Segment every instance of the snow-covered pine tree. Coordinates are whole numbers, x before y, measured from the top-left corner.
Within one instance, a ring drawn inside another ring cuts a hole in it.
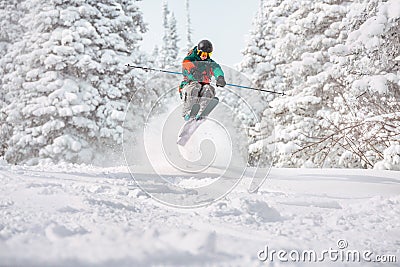
[[[267,54],[266,40],[268,35],[274,33],[271,31],[266,31],[267,19],[268,19],[267,14],[268,15],[267,11],[271,11],[264,4],[264,0],[260,0],[259,8],[255,17],[253,20],[252,27],[250,31],[248,39],[246,41],[246,47],[242,52],[243,56],[243,60],[239,65],[239,70],[243,71],[248,74],[253,74],[258,64],[263,63]],[[255,74],[252,78],[256,81],[257,77]],[[268,1],[269,5],[277,2]]]
[[[24,11],[21,7],[21,0],[0,0],[0,86],[1,86],[3,77],[6,72],[8,72],[8,64],[13,62],[8,60],[5,56],[12,45],[13,46],[19,40],[20,40],[24,30],[20,23],[19,24],[19,20],[23,15]],[[7,101],[6,100],[7,93],[2,87],[0,93],[0,107],[4,106]]]
[[[398,57],[400,37],[400,2],[391,0],[387,1],[374,0],[354,3],[350,6],[348,15],[342,22],[341,28],[348,30],[346,42],[331,49],[329,54],[334,65],[328,70],[334,82],[332,88],[337,96],[329,103],[334,111],[326,115],[326,122],[322,124],[324,133],[318,141],[314,141],[312,149],[320,150],[335,156],[330,159],[336,166],[345,167],[358,167],[369,168],[376,167],[388,169],[400,169],[400,112],[400,78]]]
[[[177,32],[177,22],[175,18],[174,13],[169,11],[167,2],[163,1],[162,9],[163,19],[163,25],[164,31],[159,61],[159,67],[164,68],[175,68],[181,65],[177,63],[177,57],[180,50],[178,44],[179,38]]]
[[[151,54],[151,56],[149,60],[149,63],[153,65],[154,66],[158,66],[158,62],[160,53],[159,48],[157,45],[155,45]]]
[[[0,0],[0,58],[3,58],[7,51],[9,46],[16,42],[21,36],[23,32],[22,26],[18,22],[22,15],[23,15],[23,11],[20,6],[21,0]]]
[[[190,7],[190,0],[185,0],[185,4],[186,20],[186,47],[188,51],[193,47],[192,34],[191,24]]]
[[[22,0],[0,0],[0,121],[0,157],[2,157],[7,147],[6,141],[8,140],[10,133],[10,126],[4,123],[5,119],[5,114],[1,110],[4,107],[9,103],[14,93],[13,91],[9,92],[3,86],[3,78],[6,73],[9,72],[13,62],[11,58],[6,56],[10,48],[17,49],[15,43],[20,40],[23,35],[24,30],[18,20],[24,15],[24,11],[21,7]]]
[[[274,47],[276,40],[276,28],[284,19],[290,11],[280,7],[284,0],[276,0],[268,1],[260,0],[258,10],[256,15],[247,41],[246,48],[242,51],[243,55],[243,59],[239,66],[239,70],[243,72],[248,76],[255,87],[279,91],[281,88],[271,86],[265,82],[274,78],[275,62],[271,52]],[[249,160],[251,165],[254,161],[262,163],[272,161],[263,145],[265,139],[269,139],[273,136],[272,132],[274,127],[270,120],[266,123],[263,121],[250,129],[249,133],[253,144],[250,145],[249,150],[250,157]],[[271,94],[265,94],[257,92],[258,98],[257,102],[261,109],[260,119],[267,117],[271,117],[268,107],[270,102],[275,96]]]
[[[279,4],[282,0],[272,1],[268,1],[260,0],[259,4],[259,8],[253,20],[253,26],[248,37],[246,47],[242,52],[244,58],[237,68],[243,75],[238,75],[237,71],[224,70],[228,80],[232,83],[240,84],[259,88],[268,89],[258,82],[257,76],[255,72],[265,66],[264,62],[269,48],[267,44],[269,36],[275,33],[267,28],[268,19],[272,20],[269,16],[272,7]],[[271,94],[254,91],[244,90],[235,90],[231,93],[230,90],[224,90],[219,92],[224,101],[229,105],[246,126],[249,131],[253,143],[260,139],[259,132],[260,126],[256,121],[261,119],[263,111],[268,107],[268,100],[272,99]],[[241,98],[251,105],[251,110],[238,98]],[[257,161],[258,157],[250,157],[250,163]],[[250,146],[250,151],[256,150],[254,146]],[[255,154],[250,152],[251,156]]]
[[[297,9],[283,19],[276,28],[276,40],[272,40],[272,48],[268,51],[272,58],[268,62],[278,62],[268,72],[270,76],[259,76],[262,80],[288,89],[288,96],[276,99],[271,102],[272,114],[267,110],[260,128],[262,141],[252,145],[254,157],[268,158],[271,153],[267,148],[275,144],[268,141],[270,135],[263,125],[271,125],[271,116],[276,124],[277,166],[371,167],[380,159],[379,167],[397,169],[400,161],[399,137],[399,103],[398,52],[399,4],[395,1],[373,1],[346,2],[342,1],[296,2]],[[277,7],[286,6],[284,1]]]
[[[166,64],[166,58],[168,57],[165,50],[163,49],[165,48],[167,43],[168,43],[168,30],[167,32],[168,26],[168,19],[170,12],[168,6],[168,4],[166,0],[163,0],[162,5],[162,19],[163,33],[163,37],[162,41],[161,50],[159,53],[158,61],[156,61],[158,67],[164,68]]]
[[[170,13],[168,6],[168,4],[167,0],[163,0],[162,3],[162,19],[163,27],[166,28],[168,27],[168,17]]]
[[[282,26],[290,15],[300,7],[298,1],[292,2],[281,0],[276,0],[268,1],[260,0],[260,6],[252,28],[246,48],[243,52],[244,58],[240,65],[240,69],[246,73],[250,74],[251,79],[254,85],[259,88],[264,88],[269,90],[282,91],[288,89],[283,84],[280,73],[275,73],[277,71],[277,66],[290,62],[290,58],[278,57],[276,44],[282,36],[278,36],[278,28]],[[266,108],[268,103],[274,98],[274,95],[266,95],[264,98]]]
[[[166,53],[166,59],[165,57],[166,66],[174,66],[179,65],[181,64],[177,64],[177,58],[179,53],[179,49],[178,44],[179,38],[177,32],[177,21],[176,21],[174,13],[172,12],[168,18],[168,26],[166,30],[167,30],[168,37],[167,42],[164,43],[164,45],[163,49],[165,49]]]
[[[126,107],[131,96],[141,85],[143,80],[136,72],[125,67],[126,63],[140,63],[147,59],[137,47],[145,28],[140,11],[132,1],[120,0],[52,0],[32,0],[23,2],[23,8],[29,11],[20,22],[27,30],[20,41],[15,46],[18,51],[12,50],[5,56],[12,57],[13,67],[3,78],[3,88],[17,92],[15,97],[2,111],[5,115],[5,123],[12,127],[4,157],[11,163],[37,163],[39,159],[50,159],[55,162],[59,161],[80,162],[92,162],[98,149],[122,143],[122,124]],[[144,101],[147,92],[139,90],[135,97],[135,101]]]
[[[321,124],[329,110],[329,103],[334,97],[334,91],[329,89],[331,81],[325,70],[330,66],[328,49],[343,41],[343,37],[340,33],[339,23],[347,14],[347,1],[337,1],[325,0],[316,2],[304,1],[300,6],[288,19],[286,23],[279,28],[280,37],[276,45],[277,49],[276,53],[278,58],[286,58],[289,62],[278,67],[285,86],[289,89],[287,97],[274,100],[271,104],[276,125],[277,161],[277,166],[315,166],[326,163],[325,159],[326,155],[317,150],[309,154],[302,149],[308,145],[310,141],[324,134]]]
[[[318,129],[319,122],[322,118],[317,113],[323,106],[320,100],[333,94],[323,92],[324,84],[323,77],[317,75],[329,64],[328,49],[338,43],[340,38],[337,34],[337,24],[346,14],[345,1],[299,1],[295,2],[284,0],[277,2],[271,6],[271,2],[264,4],[268,18],[264,21],[268,24],[265,35],[266,42],[261,42],[265,48],[264,63],[258,63],[255,72],[256,81],[261,87],[286,91],[289,96],[276,98],[269,104],[273,107],[272,111],[266,108],[260,128],[260,142],[252,146],[254,157],[266,157],[268,161],[273,152],[268,148],[274,148],[270,136],[271,124],[275,123],[277,152],[276,162],[277,166],[301,166],[309,160],[302,153],[292,154],[297,150],[312,136],[319,134]],[[310,86],[306,85],[307,81],[315,79],[321,81],[318,85]]]
[[[179,50],[178,45],[179,37],[177,31],[177,22],[173,13],[168,8],[167,0],[162,2],[162,24],[164,32],[161,47],[155,47],[152,54],[152,63],[154,67],[176,71],[181,70],[181,59],[178,59]],[[153,91],[162,94],[171,89],[177,89],[180,83],[181,76],[170,74],[155,72],[150,74],[151,75],[145,85],[147,91]],[[170,97],[175,98],[179,98],[179,94],[174,92],[172,95],[166,95],[164,101],[171,102]]]

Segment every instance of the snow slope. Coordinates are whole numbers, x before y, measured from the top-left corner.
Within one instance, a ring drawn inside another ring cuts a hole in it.
[[[321,250],[337,247],[338,239],[346,240],[349,249],[370,250],[376,255],[395,255],[400,261],[400,178],[397,172],[371,170],[306,169],[273,169],[267,181],[256,194],[249,194],[246,189],[250,180],[246,178],[224,199],[206,207],[194,209],[171,208],[153,200],[138,188],[125,167],[111,168],[99,168],[84,166],[15,167],[16,166],[0,166],[0,266],[262,266],[273,265],[305,266],[309,263],[299,262],[282,263],[277,260],[263,262],[258,259],[258,253],[266,247],[276,250]],[[395,264],[331,262],[327,260],[321,265],[348,266],[395,266]]]

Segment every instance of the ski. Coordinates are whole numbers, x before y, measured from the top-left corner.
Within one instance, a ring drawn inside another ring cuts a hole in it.
[[[193,104],[193,105],[190,112],[190,118],[192,118],[196,116],[200,109],[200,105],[197,103]]]
[[[207,117],[215,108],[219,102],[219,98],[218,97],[214,97],[209,101],[207,105],[204,109],[200,114],[200,119]]]
[[[219,99],[216,97],[210,100],[210,101],[201,113],[199,119],[192,119],[185,124],[179,136],[177,143],[178,145],[183,146],[185,145],[196,130],[205,120],[204,118],[206,118],[215,108],[219,102]]]
[[[180,138],[185,135],[187,134],[188,130],[191,126],[192,122],[196,120],[192,119],[188,120],[190,121],[185,122],[185,123],[179,135],[179,139]]]
[[[200,120],[192,119],[185,124],[179,137],[177,141],[177,144],[181,146],[184,146],[188,141],[195,131],[205,120]]]
[[[197,103],[195,103],[192,107],[189,115],[190,117],[191,118],[187,121],[186,121],[184,126],[182,130],[179,135],[179,137],[180,137],[186,133],[188,128],[189,128],[191,121],[193,121],[195,116],[197,115],[200,109],[200,105]]]

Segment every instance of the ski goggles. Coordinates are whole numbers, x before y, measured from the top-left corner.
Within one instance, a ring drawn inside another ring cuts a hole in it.
[[[212,52],[206,52],[199,50],[198,49],[197,54],[198,56],[203,57],[208,57],[210,58],[212,54]]]

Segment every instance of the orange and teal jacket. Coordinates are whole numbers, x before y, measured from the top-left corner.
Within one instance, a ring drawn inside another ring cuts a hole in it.
[[[198,53],[197,46],[190,50],[188,54],[184,59],[182,65],[182,72],[184,77],[179,87],[179,92],[181,92],[182,88],[191,81],[195,81],[206,84],[210,84],[212,76],[214,76],[216,80],[220,76],[224,76],[224,73],[221,68],[220,65],[210,58],[204,59],[206,60],[201,60],[200,56],[196,53]],[[197,73],[197,75],[193,74]]]

